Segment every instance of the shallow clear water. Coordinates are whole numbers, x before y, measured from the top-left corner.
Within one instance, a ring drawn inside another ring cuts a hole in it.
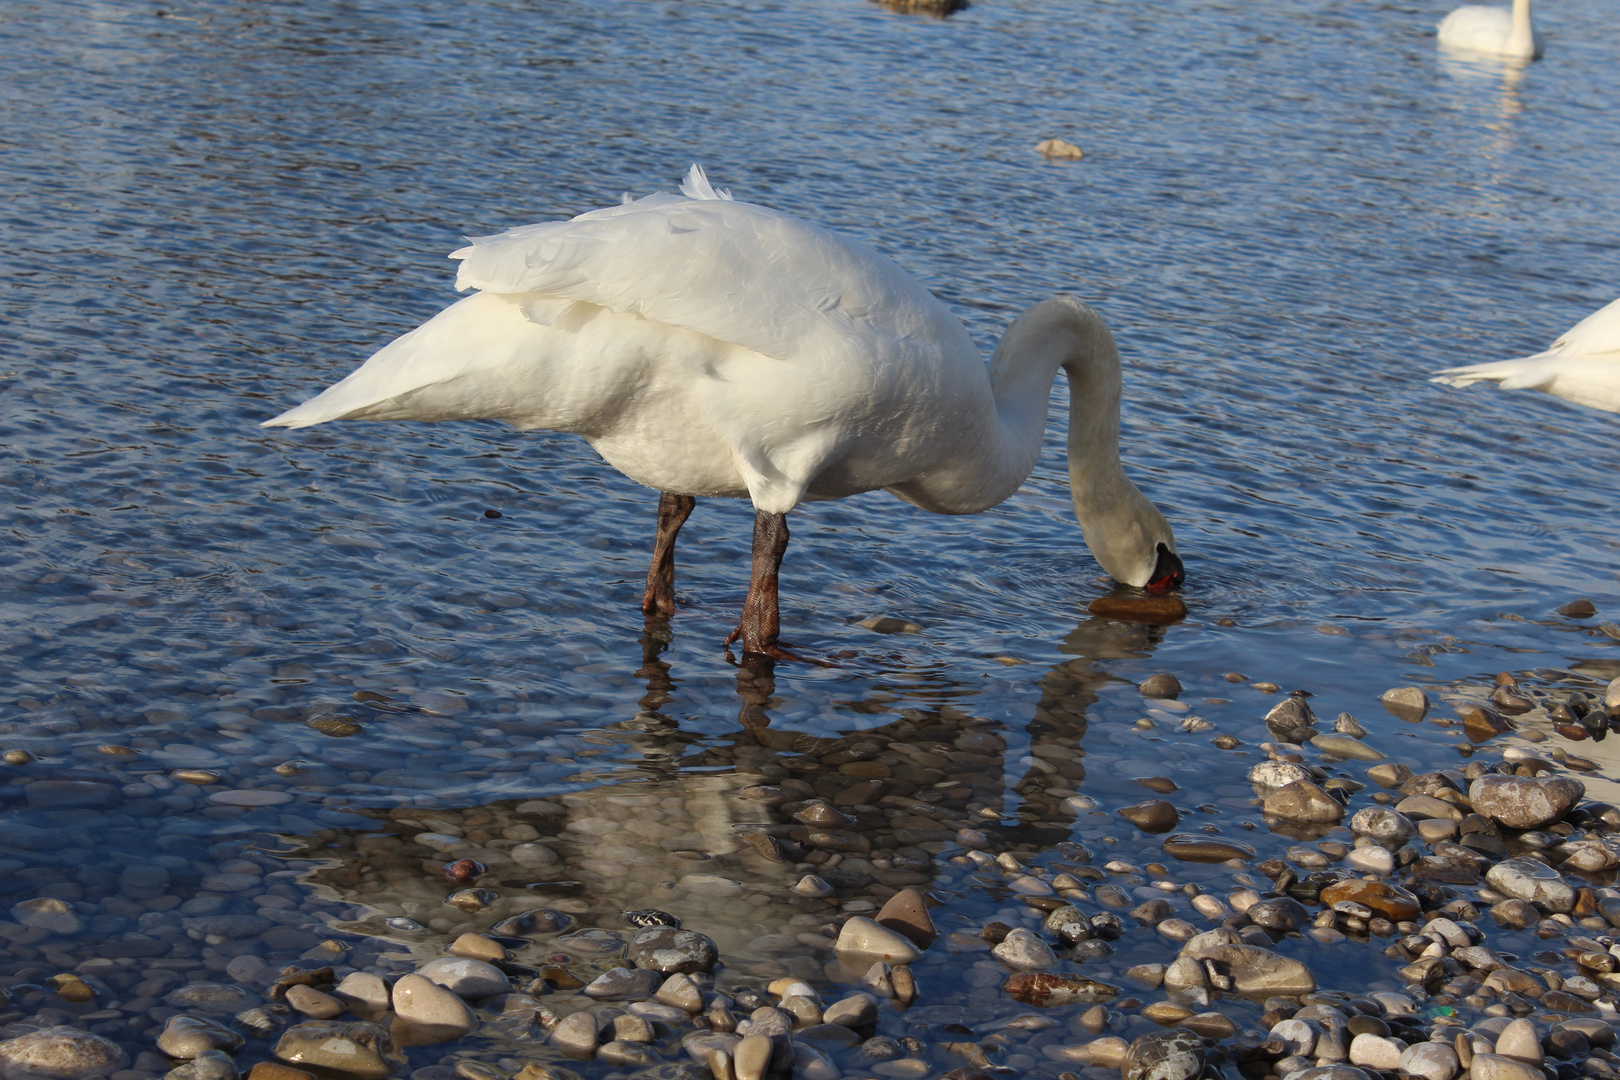
[[[1546,4],[1547,58],[1522,72],[1438,55],[1431,28],[1448,5],[1289,2],[981,3],[947,20],[902,16],[861,0],[794,3],[244,4],[11,3],[0,16],[6,350],[0,361],[0,475],[6,509],[0,600],[0,741],[41,758],[9,789],[14,821],[35,821],[20,784],[48,776],[129,782],[185,765],[217,769],[227,786],[287,789],[291,806],[210,817],[184,788],[81,844],[93,859],[149,833],[301,832],[354,821],[341,808],[465,807],[648,780],[697,791],[713,748],[762,739],[738,724],[739,707],[777,733],[839,737],[949,704],[1002,732],[1009,822],[1045,701],[1127,686],[1163,669],[1206,696],[1227,696],[1226,671],[1314,691],[1319,714],[1348,709],[1419,761],[1457,760],[1442,732],[1396,725],[1376,706],[1385,687],[1584,664],[1607,679],[1618,643],[1598,627],[1617,607],[1614,417],[1537,395],[1430,385],[1432,369],[1532,352],[1620,292],[1620,87],[1607,0]],[[1130,470],[1173,520],[1188,569],[1188,620],[1149,635],[1084,614],[1105,584],[1080,542],[1067,501],[1057,392],[1043,460],[1015,498],[975,518],[937,518],[878,493],[800,510],[784,572],[784,637],[815,654],[854,653],[844,668],[779,667],[768,703],[742,701],[720,646],[746,589],[749,508],[705,502],[682,537],[679,613],[660,667],[646,665],[638,603],[656,501],[572,438],[479,425],[344,424],[290,433],[257,428],[449,302],[458,240],[672,186],[693,160],[740,197],[807,216],[885,250],[939,293],[988,350],[1011,315],[1057,289],[1076,292],[1104,312],[1128,362],[1124,443]],[[1141,713],[1133,692],[1092,709],[1088,739]],[[1032,147],[1055,135],[1085,148],[1082,162],[1046,162]],[[301,722],[336,710],[364,729],[336,739]],[[877,614],[915,620],[921,634],[877,635],[858,623]],[[1230,722],[1254,724],[1267,702],[1240,687]],[[1202,741],[1166,753],[1198,784]],[[1577,595],[1597,603],[1596,620],[1552,614]],[[290,779],[269,771],[288,758],[317,766]],[[95,749],[110,742],[142,751],[116,760]]]

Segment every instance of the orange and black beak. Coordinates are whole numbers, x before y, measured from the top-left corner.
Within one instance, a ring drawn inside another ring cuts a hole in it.
[[[1169,549],[1167,544],[1161,543],[1157,546],[1158,557],[1154,570],[1145,588],[1147,592],[1156,595],[1163,595],[1178,587],[1183,583],[1185,576],[1184,566],[1177,554]]]

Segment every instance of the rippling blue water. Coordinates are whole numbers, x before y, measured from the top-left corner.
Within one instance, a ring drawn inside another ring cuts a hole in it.
[[[951,702],[1016,727],[1039,700],[1041,674],[1066,661],[1131,680],[1164,668],[1195,682],[1231,669],[1328,694],[1328,707],[1368,711],[1385,685],[1612,656],[1615,642],[1592,627],[1616,609],[1615,417],[1530,394],[1431,386],[1433,368],[1529,353],[1620,292],[1620,82],[1608,0],[1545,4],[1546,59],[1522,71],[1439,56],[1431,31],[1448,4],[1300,0],[1035,3],[987,0],[948,20],[900,16],[866,0],[777,3],[16,3],[0,12],[6,350],[0,361],[0,480],[6,497],[0,719],[51,753],[117,736],[183,764],[187,745],[235,762],[397,753],[408,726],[376,727],[346,741],[243,719],[266,705],[348,705],[355,689],[378,688],[466,720],[459,743],[425,736],[446,786],[396,797],[465,803],[571,783],[538,744],[521,773],[480,772],[473,754],[488,716],[517,716],[562,733],[634,715],[645,686],[638,602],[656,499],[606,468],[580,440],[484,425],[351,424],[269,434],[257,423],[314,392],[453,299],[450,252],[460,239],[672,187],[693,160],[741,197],[809,217],[882,248],[936,290],[988,349],[1013,313],[1060,288],[1095,302],[1116,332],[1128,361],[1125,445],[1131,470],[1174,521],[1189,571],[1190,620],[1155,636],[1112,636],[1083,610],[1104,587],[1070,517],[1059,430],[1021,493],[973,519],[936,518],[880,494],[802,510],[784,571],[784,636],[815,653],[857,652],[847,670],[780,670],[774,723],[827,734],[877,723],[845,704],[881,687],[903,704]],[[749,508],[705,503],[684,535],[670,711],[701,738],[734,730],[733,672],[719,650],[746,588]],[[877,613],[915,619],[923,634],[878,636],[856,624]],[[1081,162],[1047,162],[1032,148],[1053,135],[1085,148]],[[1599,621],[1558,620],[1551,609],[1580,594],[1598,603]]]

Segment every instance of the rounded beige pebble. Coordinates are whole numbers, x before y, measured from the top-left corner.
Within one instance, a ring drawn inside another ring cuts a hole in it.
[[[571,1058],[586,1060],[594,1058],[600,1030],[599,1018],[593,1013],[582,1011],[573,1013],[563,1018],[552,1032],[551,1042],[554,1047]]]
[[[220,775],[213,771],[201,769],[176,769],[170,775],[173,780],[198,786],[205,786],[220,783]]]
[[[910,939],[877,923],[866,916],[854,916],[845,923],[834,946],[836,952],[880,959],[896,965],[909,964],[920,958],[923,954]]]
[[[415,1028],[444,1032],[446,1041],[467,1034],[476,1025],[472,1011],[459,997],[426,977],[416,974],[402,976],[396,983],[392,992],[392,1001],[395,1015]]]
[[[181,1014],[169,1017],[156,1041],[158,1048],[170,1057],[182,1060],[194,1059],[205,1050],[215,1049],[233,1053],[244,1045],[243,1037],[221,1024],[203,1017]]]
[[[1495,1051],[1497,1055],[1539,1065],[1544,1059],[1540,1036],[1534,1023],[1526,1018],[1518,1018],[1507,1024],[1496,1038]]]
[[[347,1007],[341,1000],[306,985],[295,985],[287,988],[285,999],[288,1005],[298,1012],[314,1019],[332,1019],[342,1014]]]
[[[1541,1069],[1526,1062],[1504,1056],[1491,1054],[1475,1054],[1469,1066],[1469,1080],[1546,1080]]]
[[[1089,1066],[1114,1069],[1119,1067],[1124,1061],[1130,1045],[1125,1039],[1115,1036],[1110,1036],[1093,1040],[1087,1043],[1063,1047],[1061,1052],[1064,1059],[1075,1063]]]
[[[1079,160],[1084,156],[1081,148],[1065,140],[1058,138],[1049,138],[1038,143],[1035,148],[1038,153],[1051,160]]]
[[[1400,1067],[1402,1055],[1402,1047],[1392,1039],[1371,1033],[1363,1033],[1355,1036],[1349,1047],[1349,1061],[1354,1065],[1392,1071]]]
[[[293,796],[287,792],[268,789],[233,789],[213,793],[208,796],[208,801],[218,805],[249,807],[260,807],[284,804],[293,801]]]

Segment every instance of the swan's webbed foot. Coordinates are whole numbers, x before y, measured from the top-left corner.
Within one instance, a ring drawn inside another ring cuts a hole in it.
[[[644,615],[669,617],[676,612],[674,588],[674,545],[679,531],[695,507],[695,497],[662,492],[660,496],[654,548],[641,609]]]

